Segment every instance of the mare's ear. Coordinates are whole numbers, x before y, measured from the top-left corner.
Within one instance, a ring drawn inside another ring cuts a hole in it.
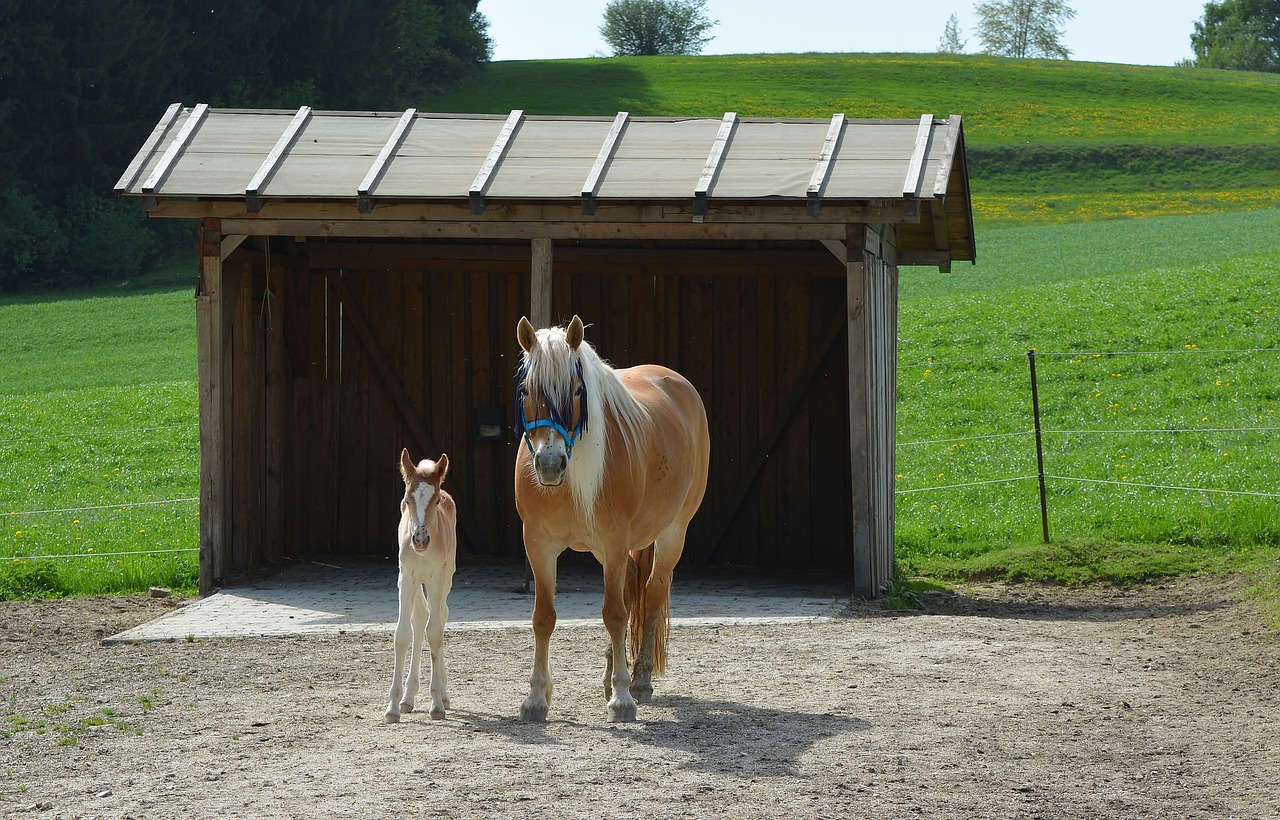
[[[584,339],[584,326],[582,321],[579,316],[575,314],[566,332],[566,341],[572,351],[576,351]]]
[[[449,467],[449,460],[447,454],[442,454],[436,462],[436,471],[438,475],[438,484],[442,484],[447,474]]]
[[[406,484],[408,484],[412,476],[416,475],[416,468],[409,454],[407,448],[403,448],[400,457],[399,465],[401,474]]]
[[[518,323],[517,332],[517,338],[523,350],[527,353],[531,352],[538,345],[536,331],[530,322],[527,317],[522,316]]]

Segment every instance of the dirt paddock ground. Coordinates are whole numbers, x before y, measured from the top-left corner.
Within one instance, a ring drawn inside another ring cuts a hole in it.
[[[1239,599],[1237,580],[1190,579],[1131,590],[980,586],[930,598],[924,614],[887,613],[873,604],[849,604],[846,617],[816,623],[742,627],[676,627],[671,634],[670,668],[634,724],[608,725],[601,686],[603,627],[559,628],[552,644],[556,688],[548,724],[529,725],[515,719],[527,688],[532,640],[527,628],[447,634],[452,709],[444,722],[413,712],[396,725],[382,723],[392,664],[391,635],[184,641],[102,646],[100,640],[158,615],[176,603],[137,597],[0,603],[0,816],[76,818],[240,817],[653,818],[927,817],[964,818],[1280,818],[1280,642]]]

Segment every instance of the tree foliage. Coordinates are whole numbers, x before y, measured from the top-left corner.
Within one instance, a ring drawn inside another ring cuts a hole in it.
[[[606,7],[600,33],[613,50],[615,56],[640,56],[690,54],[699,54],[712,37],[704,35],[719,22],[708,18],[705,11],[706,0],[613,0]]]
[[[1045,58],[1068,59],[1071,51],[1062,44],[1063,25],[1077,14],[1062,0],[990,0],[977,4],[975,11],[979,19],[978,34],[983,44],[982,53],[1021,58]]]
[[[963,54],[967,45],[967,40],[963,39],[958,15],[953,13],[948,19],[938,45],[938,52],[949,54]]]
[[[1205,4],[1204,17],[1195,23],[1191,41],[1197,67],[1270,72],[1280,72],[1280,0],[1224,0]]]
[[[387,110],[407,108],[469,76],[490,59],[486,19],[476,11],[479,0],[296,0],[292,3],[233,0],[200,3],[189,0],[0,0],[0,290],[127,277],[136,272],[155,242],[147,230],[136,202],[111,203],[110,189],[170,102],[206,102],[219,107],[300,107]],[[120,231],[113,244],[127,253],[106,252],[112,229]]]

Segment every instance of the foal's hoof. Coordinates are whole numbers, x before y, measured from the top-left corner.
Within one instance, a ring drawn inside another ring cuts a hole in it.
[[[400,709],[402,713],[412,713],[414,710],[414,703],[406,701],[400,704]]]
[[[387,724],[396,724],[400,722],[400,715],[396,713],[391,713],[389,712],[385,714],[384,719]]]
[[[446,715],[445,708],[433,708],[429,713],[431,720],[443,720]]]

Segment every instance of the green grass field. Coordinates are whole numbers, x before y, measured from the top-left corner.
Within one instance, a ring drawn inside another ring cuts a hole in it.
[[[1280,623],[1280,443],[1280,322],[1280,134],[1280,76],[961,56],[805,54],[496,63],[470,85],[423,107],[432,110],[588,114],[794,116],[915,117],[923,112],[964,114],[977,224],[978,266],[902,270],[899,344],[898,555],[902,571],[944,581],[968,577],[1126,583],[1173,573],[1243,571]],[[94,292],[0,300],[0,556],[76,555],[54,561],[0,559],[0,597],[130,591],[158,584],[192,591],[196,576],[198,451],[192,269],[181,266],[141,282]],[[1041,544],[1027,349],[1037,350],[1053,543]]]

